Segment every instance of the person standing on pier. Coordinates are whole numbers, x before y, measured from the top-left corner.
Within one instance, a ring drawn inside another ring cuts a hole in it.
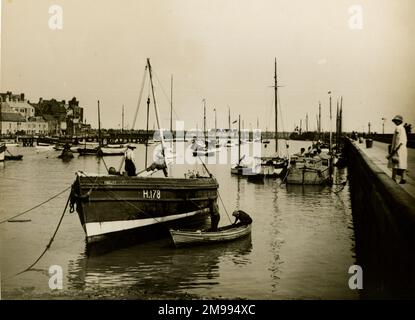
[[[128,176],[136,176],[136,167],[134,161],[134,156],[133,147],[130,145],[128,145],[125,154],[125,171],[127,172]]]
[[[401,177],[400,184],[406,184],[405,175],[405,171],[407,168],[407,138],[406,131],[403,125],[403,117],[397,114],[392,120],[396,126],[388,156],[387,155],[388,163],[388,167],[392,169],[392,178],[395,182],[397,174]]]

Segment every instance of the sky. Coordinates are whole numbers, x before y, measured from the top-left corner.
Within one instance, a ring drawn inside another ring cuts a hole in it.
[[[170,80],[173,74],[173,92],[174,120],[183,120],[187,129],[203,125],[203,99],[207,99],[207,127],[213,127],[216,108],[218,127],[227,127],[227,112],[230,107],[233,121],[240,113],[246,128],[256,127],[257,117],[262,130],[274,128],[273,92],[274,59],[277,58],[280,105],[278,130],[290,131],[302,121],[304,130],[306,113],[309,118],[309,130],[315,129],[319,100],[322,104],[323,129],[329,130],[329,90],[332,96],[334,114],[338,97],[343,97],[344,130],[367,130],[370,121],[372,131],[382,132],[382,118],[386,118],[384,131],[392,132],[394,126],[390,120],[397,114],[401,114],[406,122],[415,124],[415,21],[413,17],[415,2],[411,0],[207,0],[127,0],[119,1],[99,0],[2,0],[0,91],[23,92],[32,103],[42,99],[70,100],[74,95],[79,100],[88,122],[97,127],[97,100],[100,100],[102,127],[107,128],[121,128],[121,106],[125,105],[125,128],[131,128],[137,106],[146,58],[150,58],[154,72],[156,100],[161,114],[162,127],[169,126]],[[53,4],[62,7],[62,29],[50,29],[50,21],[56,13],[48,11]],[[135,128],[145,128],[145,101],[150,89],[146,84]],[[151,113],[150,128],[154,122],[154,112]]]

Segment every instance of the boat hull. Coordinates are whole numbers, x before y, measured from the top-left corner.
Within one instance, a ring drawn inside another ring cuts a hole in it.
[[[248,236],[251,232],[251,224],[230,228],[221,228],[217,231],[208,231],[208,232],[200,230],[195,231],[187,230],[170,230],[171,236],[176,247],[177,246],[182,246],[199,244],[210,244],[226,242],[235,240],[244,237]]]
[[[181,221],[199,221],[206,218],[209,213],[209,204],[212,200],[216,202],[218,184],[214,178],[181,179],[167,178],[141,177],[107,176],[84,176],[79,173],[74,184],[73,200],[76,204],[76,208],[82,225],[84,229],[88,243],[100,241],[113,235],[119,235],[128,231],[140,232],[153,227],[164,228],[168,235],[168,226],[180,226]]]
[[[287,184],[313,185],[320,185],[326,183],[329,179],[329,167],[318,169],[311,168],[313,169],[303,167],[303,168],[290,167],[287,174],[286,181]]]

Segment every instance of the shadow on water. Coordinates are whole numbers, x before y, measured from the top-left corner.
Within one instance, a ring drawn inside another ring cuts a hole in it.
[[[149,293],[179,292],[194,288],[217,286],[220,273],[220,261],[225,259],[230,260],[236,265],[246,264],[250,262],[246,257],[252,250],[251,236],[233,242],[214,245],[190,247],[177,249],[173,247],[169,239],[163,239],[151,243],[143,244],[97,256],[88,256],[84,253],[77,259],[69,262],[68,288],[79,290],[96,290],[100,288],[128,288],[131,292],[144,290]]]

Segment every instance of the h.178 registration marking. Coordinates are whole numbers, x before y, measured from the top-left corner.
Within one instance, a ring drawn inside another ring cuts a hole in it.
[[[152,190],[143,190],[143,198],[148,199],[159,199],[161,198],[161,194],[160,190],[154,189],[150,189]]]

